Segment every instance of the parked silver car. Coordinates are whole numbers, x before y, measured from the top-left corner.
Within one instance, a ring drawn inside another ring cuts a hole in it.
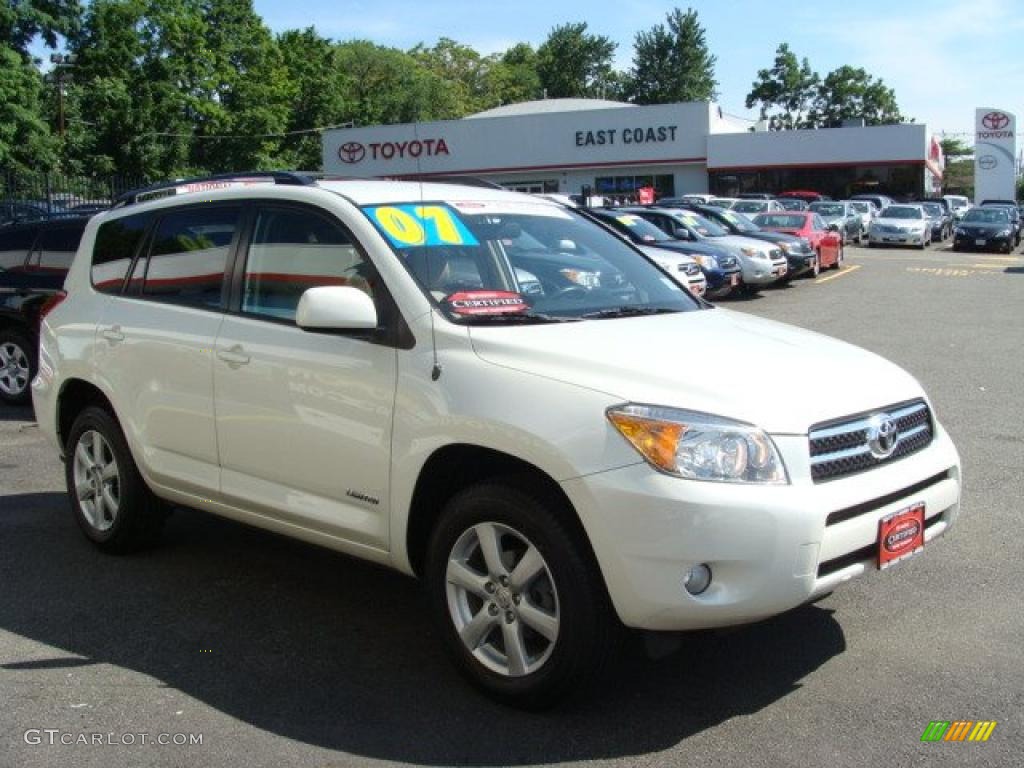
[[[853,241],[859,243],[863,242],[865,230],[860,213],[855,210],[850,203],[833,201],[821,201],[809,204],[809,210],[819,215],[830,229],[835,229],[841,235],[843,244]]]

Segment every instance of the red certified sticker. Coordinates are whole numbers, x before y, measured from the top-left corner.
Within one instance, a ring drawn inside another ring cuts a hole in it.
[[[923,502],[886,516],[879,521],[878,564],[880,569],[886,568],[905,558],[922,550],[924,545],[924,534],[925,506]]]
[[[516,292],[500,291],[467,291],[451,294],[442,301],[456,314],[463,315],[483,315],[502,314],[528,311],[529,307],[522,295]]]

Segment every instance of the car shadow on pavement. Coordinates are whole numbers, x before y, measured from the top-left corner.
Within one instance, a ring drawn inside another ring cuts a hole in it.
[[[35,422],[34,412],[32,406],[16,406],[4,405],[0,407],[0,422],[16,421],[27,422]]]
[[[69,653],[67,666],[109,665],[142,673],[250,726],[301,742],[369,758],[432,765],[514,765],[639,756],[661,751],[725,720],[758,711],[800,687],[801,679],[846,649],[842,631],[829,610],[810,605],[742,630],[687,635],[682,650],[659,661],[650,661],[636,648],[628,648],[588,695],[551,712],[536,714],[513,711],[491,702],[462,682],[446,659],[428,617],[418,583],[404,576],[327,551],[194,511],[181,509],[170,518],[161,547],[135,556],[110,557],[93,550],[74,525],[64,493],[0,496],[0,629]],[[7,683],[31,683],[44,670],[61,662],[0,657],[0,674]],[[78,673],[97,675],[95,666]]]

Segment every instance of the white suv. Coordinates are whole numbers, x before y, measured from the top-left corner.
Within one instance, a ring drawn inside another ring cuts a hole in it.
[[[63,455],[74,518],[101,549],[122,553],[154,542],[170,503],[195,507],[371,560],[423,578],[437,624],[455,662],[474,683],[503,701],[533,708],[553,703],[599,666],[619,629],[684,630],[747,623],[785,611],[919,551],[955,523],[961,487],[959,456],[917,381],[875,354],[819,335],[704,304],[617,235],[567,207],[517,193],[441,183],[332,181],[279,173],[264,178],[179,185],[139,194],[90,222],[66,283],[67,297],[45,315],[34,401],[39,424]]]

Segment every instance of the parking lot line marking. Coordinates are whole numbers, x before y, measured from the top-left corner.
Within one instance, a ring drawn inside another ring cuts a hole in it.
[[[848,274],[861,268],[863,265],[851,265],[834,274],[824,277],[820,277],[813,281],[817,284],[826,282]]]
[[[1019,261],[1024,257],[1018,256],[997,256],[993,255],[991,256],[979,256],[979,258],[990,260],[1013,261]]]
[[[950,266],[965,267],[969,267],[991,269],[1006,269],[1005,265],[1001,264],[993,264],[979,263],[981,264],[965,265],[952,265]]]

